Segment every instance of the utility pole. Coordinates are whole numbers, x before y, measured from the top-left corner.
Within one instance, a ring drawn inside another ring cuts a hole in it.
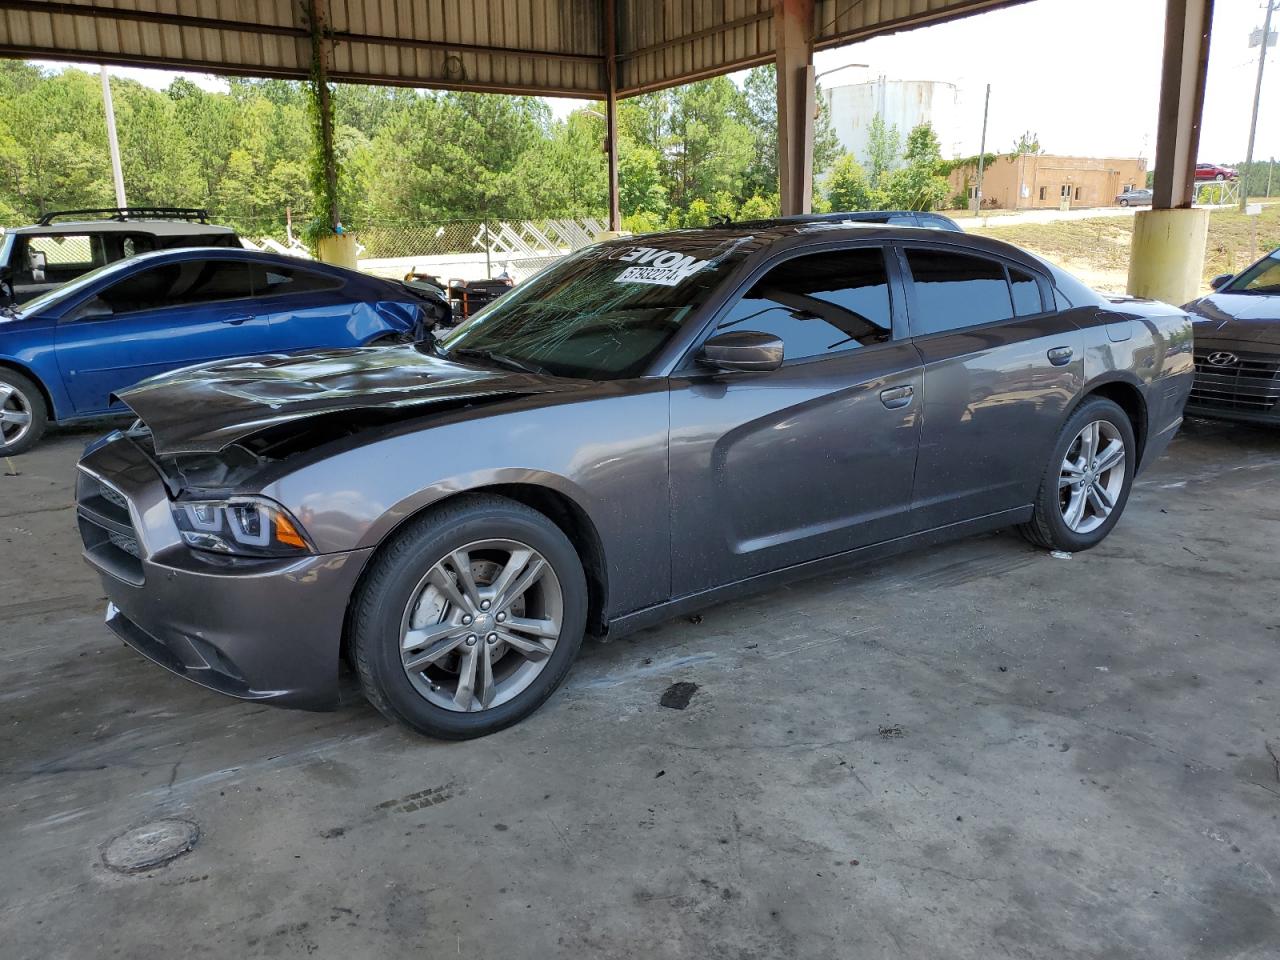
[[[984,104],[984,113],[977,172],[975,196],[975,217],[981,214],[983,194],[982,190],[985,155],[985,141],[987,129],[991,85],[987,83]]]
[[[1274,156],[1269,159],[1266,194],[1267,198],[1271,198],[1272,176],[1275,164],[1275,159]]]
[[[1270,32],[1271,16],[1276,4],[1269,0],[1265,2],[1266,10],[1259,48],[1259,57],[1246,157],[1245,172],[1239,203],[1239,210],[1243,213],[1247,203],[1249,169],[1252,163],[1265,62]]]
[[[118,209],[127,207],[122,171],[113,104],[107,67],[102,64],[100,71],[106,122],[116,201]]]

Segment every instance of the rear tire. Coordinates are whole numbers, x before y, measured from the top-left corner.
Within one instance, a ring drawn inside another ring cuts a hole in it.
[[[1026,539],[1041,548],[1077,552],[1097,546],[1111,531],[1120,518],[1131,489],[1137,450],[1133,428],[1126,413],[1114,402],[1095,395],[1085,400],[1064,424],[1049,460],[1035,500],[1033,518],[1019,529]]]
[[[28,378],[11,370],[0,368],[0,456],[19,455],[34,446],[44,434],[48,420],[48,413],[43,395],[35,383]]]
[[[412,521],[378,552],[354,601],[350,626],[353,661],[366,697],[385,717],[429,736],[453,741],[484,736],[514,724],[536,710],[562,682],[580,648],[586,625],[588,595],[585,575],[576,550],[563,531],[540,512],[500,496],[467,495]]]
[[[1118,204],[1122,207],[1129,207],[1129,200],[1125,199],[1121,199]]]

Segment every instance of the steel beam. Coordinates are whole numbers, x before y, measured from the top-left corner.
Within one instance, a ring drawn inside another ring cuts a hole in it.
[[[621,224],[619,197],[617,108],[617,59],[616,6],[615,0],[603,0],[604,6],[606,96],[606,149],[608,176],[609,231],[621,231]]]
[[[1183,209],[1191,207],[1208,63],[1213,0],[1167,0],[1152,209]]]
[[[814,0],[775,0],[773,5],[778,115],[778,167],[781,214],[785,216],[809,213],[811,209],[814,117],[815,112],[813,54]]]

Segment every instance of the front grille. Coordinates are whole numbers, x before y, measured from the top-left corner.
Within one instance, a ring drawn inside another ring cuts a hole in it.
[[[78,524],[86,554],[97,566],[120,579],[137,584],[143,583],[142,551],[133,522],[127,499],[119,490],[83,470],[78,474],[76,491]]]
[[[1191,404],[1202,407],[1256,412],[1268,412],[1280,401],[1280,359],[1278,355],[1234,353],[1238,360],[1234,363],[1219,365],[1209,363],[1208,357],[1223,351],[1205,350],[1195,352],[1195,377],[1189,400]]]

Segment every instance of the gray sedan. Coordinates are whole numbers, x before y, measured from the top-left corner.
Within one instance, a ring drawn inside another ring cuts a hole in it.
[[[1132,188],[1117,195],[1115,199],[1116,203],[1121,206],[1134,206],[1151,205],[1152,201],[1152,190],[1144,188]]]
[[[176,372],[122,393],[140,421],[91,445],[79,465],[78,516],[87,559],[102,573],[109,628],[144,655],[190,680],[243,699],[316,709],[336,704],[342,662],[352,667],[368,699],[388,717],[438,738],[479,737],[533,712],[565,677],[585,635],[615,636],[794,578],[1011,525],[1040,547],[1081,552],[1116,527],[1138,469],[1155,460],[1176,432],[1193,376],[1191,324],[1184,311],[1157,302],[1105,299],[1055,267],[999,241],[927,229],[791,221],[678,232],[599,243],[556,263],[435,343],[258,357]]]

